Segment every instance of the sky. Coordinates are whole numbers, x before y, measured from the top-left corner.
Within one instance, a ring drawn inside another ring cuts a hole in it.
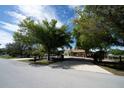
[[[19,5],[15,5],[17,6],[11,5],[0,5],[0,45],[1,43],[0,47],[6,47],[4,46],[8,43],[12,43],[14,41],[13,38],[13,33],[17,31],[19,22],[26,18],[27,17],[31,17],[37,20],[43,21],[41,20],[47,19],[49,22],[51,19],[55,19],[58,20],[57,26],[59,27],[64,24],[68,25],[68,31],[72,31],[73,27],[72,24],[73,26],[72,21],[72,19],[75,18],[75,7],[77,6],[68,5],[70,6],[64,5],[63,6],[61,5],[50,6],[46,5],[48,6],[29,5],[30,6],[22,5],[23,6]],[[74,47],[74,44],[71,45]]]
[[[17,31],[19,22],[26,18],[27,17],[31,17],[35,19],[35,20],[39,20],[41,21],[45,19],[47,19],[49,21],[52,19],[56,19],[58,21],[57,26],[59,27],[64,24],[68,25],[68,31],[72,31],[73,27],[73,22],[72,22],[75,17],[76,17],[75,8],[76,7],[78,6],[70,5],[51,5],[53,6],[45,5],[46,6],[40,5],[42,6],[38,5],[0,5],[0,45],[1,43],[0,48],[4,48],[7,43],[12,43],[14,41],[13,38],[13,33]],[[123,49],[124,51],[124,47],[120,47],[114,46],[111,48],[116,48]],[[75,42],[72,44],[71,44],[74,49],[75,46]]]

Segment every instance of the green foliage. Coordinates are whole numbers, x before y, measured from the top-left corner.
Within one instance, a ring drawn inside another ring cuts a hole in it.
[[[67,28],[68,27],[64,25],[60,27],[56,27],[57,21],[55,20],[51,20],[51,22],[46,21],[48,20],[43,20],[42,22],[31,20],[32,19],[28,18],[24,20],[20,23],[20,28],[21,26],[22,30],[20,30],[22,34],[26,36],[26,38],[29,37],[27,38],[29,39],[24,39],[24,41],[27,40],[31,40],[28,42],[36,41],[32,43],[35,44],[41,44],[45,50],[48,54],[49,56],[50,54],[50,53],[58,48],[66,46],[70,46],[70,44],[69,44],[71,41],[71,36],[69,35],[72,35],[68,32],[66,32]],[[36,50],[34,54],[37,53],[37,50]]]
[[[9,55],[14,57],[22,55],[23,47],[24,46],[19,43],[10,43],[6,45],[6,51],[8,55],[9,53]]]
[[[14,58],[14,57],[7,55],[1,55],[0,58],[9,59]]]
[[[45,51],[42,45],[39,44],[38,43],[32,51],[32,55],[34,56],[38,56],[43,57],[45,53]]]
[[[75,26],[73,33],[73,36],[76,38],[77,42],[77,48],[81,48],[87,51],[89,51],[91,49],[107,50],[107,48],[108,48],[113,45],[124,45],[124,25],[124,13],[123,15],[124,10],[124,6],[101,6],[95,5],[97,6],[85,6],[84,9],[80,8],[77,9],[77,11],[78,17],[74,20]],[[104,59],[100,57],[102,53],[99,52],[97,53],[98,52],[94,53],[94,59],[98,60],[99,58],[102,59]],[[116,54],[121,54],[122,52],[117,51],[113,53]]]
[[[6,49],[4,48],[0,48],[0,55],[2,55],[6,54]]]
[[[30,46],[34,44],[36,41],[36,39],[34,38],[32,33],[27,29],[24,29],[26,28],[22,25],[24,24],[28,24],[26,23],[31,21],[31,19],[30,18],[26,18],[26,19],[19,23],[21,24],[18,25],[19,27],[18,31],[14,33],[13,37],[15,42],[19,42],[26,45],[26,46]]]
[[[105,29],[101,22],[101,17],[97,16],[96,15],[96,14],[91,11],[88,10],[86,6],[83,11],[82,9],[77,10],[78,16],[74,21],[75,25],[74,32],[73,30],[73,35],[77,40],[77,47],[80,48],[85,49],[83,50],[89,51],[91,49],[95,49],[106,50],[106,48],[110,46],[113,41],[111,34],[110,34],[106,28]]]
[[[8,52],[9,54],[14,56],[29,57],[33,54],[32,53],[33,46],[36,42],[36,40],[33,36],[31,32],[25,29],[22,24],[27,21],[25,21],[26,20],[22,21],[19,25],[18,24],[19,28],[17,32],[14,32],[13,38],[14,38],[15,43],[14,43],[10,45],[9,43],[9,46],[11,46],[11,51],[10,49]],[[14,48],[16,49],[12,48],[13,47],[15,46],[13,45],[17,45],[18,49],[17,51],[16,48]],[[31,19],[29,18],[25,19],[28,21],[29,20]],[[8,48],[8,44],[7,47]],[[9,53],[10,52],[12,53]]]
[[[44,59],[45,60],[41,60],[33,63],[33,64],[42,65],[49,65],[50,63],[48,60]]]
[[[114,49],[112,49],[108,52],[114,55],[124,55],[124,50]]]
[[[28,47],[22,43],[20,42],[13,42],[15,43],[10,43],[6,44],[6,53],[10,55],[10,56],[17,57],[29,57],[31,54],[31,50],[30,46]]]
[[[104,28],[105,28],[110,32],[114,39],[116,39],[116,40],[115,44],[116,45],[124,45],[124,44],[121,43],[124,43],[124,15],[123,11],[124,13],[124,6],[122,5],[110,5],[106,6],[102,5],[103,6],[97,5],[95,6],[86,6],[86,11],[89,11],[93,13],[97,16],[99,16],[102,24],[103,24]],[[123,42],[117,43],[116,42],[120,42],[117,40],[119,39],[123,40]]]

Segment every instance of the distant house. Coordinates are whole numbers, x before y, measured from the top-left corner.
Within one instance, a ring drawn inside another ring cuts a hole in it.
[[[80,57],[91,57],[92,53],[93,52],[89,52],[87,55],[87,56],[86,55],[86,54],[85,50],[81,49],[72,49],[70,50],[66,50],[64,53],[64,55],[69,56],[75,56]]]
[[[70,55],[73,56],[86,57],[86,55],[85,50],[81,49],[71,49],[73,50],[69,50],[71,51]]]

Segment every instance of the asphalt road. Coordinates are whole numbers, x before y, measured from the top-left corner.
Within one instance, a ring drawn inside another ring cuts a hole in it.
[[[12,60],[10,60],[0,59],[0,87],[7,88],[34,88],[32,87],[39,88],[59,88],[57,87],[64,88],[71,88],[73,87],[78,88],[82,87],[81,88],[87,87],[86,88],[100,87],[103,88],[103,87],[107,88],[116,87],[124,87],[124,77],[122,76],[118,76],[107,74],[93,72],[83,71],[79,71],[70,69],[54,68],[53,68],[49,66],[42,66],[30,65],[27,63],[19,62]]]

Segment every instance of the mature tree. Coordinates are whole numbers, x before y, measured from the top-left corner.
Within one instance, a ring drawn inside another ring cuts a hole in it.
[[[42,44],[45,50],[48,54],[48,60],[50,60],[50,56],[51,52],[55,50],[60,47],[69,46],[69,44],[71,40],[70,34],[71,33],[67,32],[66,33],[67,27],[64,25],[60,27],[56,27],[57,21],[55,20],[51,20],[51,22],[46,21],[48,20],[44,20],[41,22],[35,22],[35,21],[30,19],[30,18],[23,20],[20,25],[21,25],[21,28],[22,26],[24,30],[25,28],[25,32],[23,33],[31,33],[31,34],[35,40],[36,43]]]
[[[6,49],[4,48],[0,48],[0,55],[2,55],[6,54]],[[0,46],[2,45],[1,43]]]
[[[77,40],[77,47],[86,50],[86,54],[90,49],[97,49],[101,50],[99,51],[95,53],[94,53],[93,57],[95,61],[103,61],[101,60],[105,57],[103,57],[105,53],[104,51],[106,51],[111,45],[115,44],[116,38],[114,32],[111,30],[110,29],[112,24],[110,25],[111,24],[108,22],[106,22],[106,25],[104,22],[105,21],[104,17],[101,16],[96,14],[92,9],[92,7],[96,7],[94,6],[85,6],[84,9],[79,9],[81,8],[77,9],[77,11],[78,17],[74,20],[75,26],[73,33]],[[108,25],[107,23],[108,23],[109,23]]]
[[[75,36],[77,40],[77,47],[86,50],[87,53],[90,49],[96,49],[105,50],[113,41],[112,37],[111,39],[111,35],[108,31],[107,33],[107,29],[105,28],[104,27],[101,23],[100,21],[101,21],[99,16],[97,16],[93,13],[92,13],[88,11],[87,13],[87,9],[83,9],[85,10],[79,10],[77,11],[78,15],[78,17],[74,20],[75,26],[73,33],[74,37]]]
[[[103,23],[104,28],[108,29],[108,31],[112,34],[113,38],[116,38],[117,39],[115,43],[115,45],[120,45],[124,46],[124,6],[122,5],[110,5],[106,6],[108,5],[104,6],[106,5],[99,6],[101,5],[98,5],[94,6],[86,6],[86,11],[91,12],[95,14],[101,18],[101,20],[100,18],[102,25]]]
[[[31,32],[24,28],[26,27],[23,27],[23,22],[20,22],[19,26],[18,24],[19,28],[16,32],[15,31],[13,36],[15,43],[16,44],[20,44],[21,45],[23,49],[19,49],[22,51],[22,55],[28,57],[30,57],[32,54],[33,49],[32,51],[34,44],[36,44],[36,40],[33,36]],[[27,18],[26,21],[30,20],[30,18]]]
[[[14,57],[18,56],[22,56],[23,55],[23,51],[24,47],[22,44],[15,42],[17,43],[10,43],[6,44],[6,50],[7,54],[11,55],[9,56],[14,56]]]
[[[93,49],[95,48],[96,49],[104,50],[110,46],[113,45],[124,45],[124,25],[123,27],[124,23],[124,6],[84,6],[83,10],[82,8],[77,9],[78,18],[74,19],[76,20],[74,21],[76,26],[75,27],[74,32],[73,32],[76,37],[77,41],[78,48],[79,47],[80,47],[86,50]],[[96,53],[97,58],[99,56],[101,52]]]
[[[110,53],[114,55],[124,55],[124,50],[116,49],[113,49],[109,50],[109,52]]]
[[[32,46],[35,42],[36,44],[36,41],[35,36],[34,38],[32,32],[27,29],[22,25],[27,22],[29,23],[30,21],[33,22],[35,22],[29,18],[26,18],[26,19],[21,22],[20,22],[18,26],[19,26],[19,30],[18,28],[17,32],[14,33],[13,38],[14,36],[14,41],[17,42],[19,42],[27,46]]]
[[[22,52],[22,56],[26,56],[27,57],[31,56],[31,52],[33,44],[32,42],[33,42],[30,37],[30,36],[24,34],[23,32],[19,31],[21,29],[22,30],[21,26],[20,28],[17,33],[16,31],[13,36],[15,43],[12,44],[20,45],[20,49]],[[21,50],[21,48],[22,48],[22,49]]]

